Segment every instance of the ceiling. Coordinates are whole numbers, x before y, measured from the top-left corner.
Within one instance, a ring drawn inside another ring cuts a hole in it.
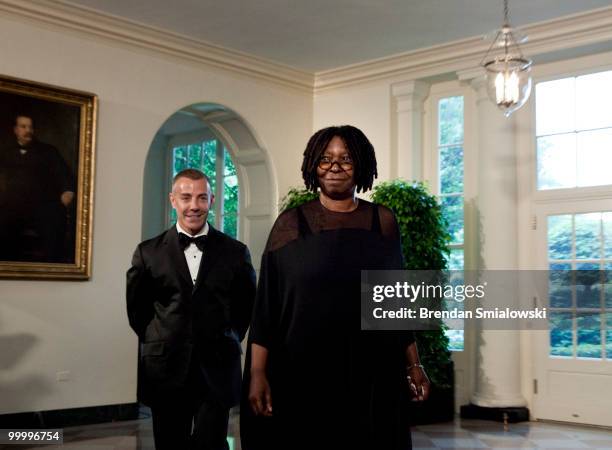
[[[501,25],[503,14],[503,0],[175,0],[171,2],[166,0],[70,0],[75,4],[125,18],[143,24],[166,30],[220,46],[240,51],[309,72],[321,71],[425,47],[488,33]],[[513,25],[518,27],[567,15],[612,5],[612,0],[510,0],[510,19]]]

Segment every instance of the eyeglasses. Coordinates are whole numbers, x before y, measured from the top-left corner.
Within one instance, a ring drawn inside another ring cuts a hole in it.
[[[323,170],[330,170],[334,164],[338,164],[341,169],[345,171],[351,170],[353,167],[353,162],[351,158],[347,156],[343,157],[338,161],[333,161],[331,157],[324,156],[319,159],[318,167]]]

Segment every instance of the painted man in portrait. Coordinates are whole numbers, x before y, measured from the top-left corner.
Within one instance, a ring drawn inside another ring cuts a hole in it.
[[[0,239],[0,260],[22,262],[66,262],[71,256],[65,254],[67,217],[75,196],[74,181],[67,163],[55,147],[36,139],[34,131],[34,121],[29,114],[17,114],[13,126],[14,140],[0,150]]]

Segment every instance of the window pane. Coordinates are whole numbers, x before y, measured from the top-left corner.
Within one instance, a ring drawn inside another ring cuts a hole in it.
[[[550,264],[549,281],[549,301],[550,307],[564,308],[568,308],[572,306],[572,279],[571,264],[567,263],[568,264]]]
[[[610,112],[610,104],[612,104],[612,71],[607,71],[578,77],[576,80],[576,111],[577,129],[581,130],[608,127],[612,127],[612,115]]]
[[[576,114],[574,101],[575,97],[575,80],[574,77],[546,82],[536,84],[536,135],[540,136],[558,133],[565,133],[575,131],[575,118]]]
[[[609,105],[612,100],[612,70],[588,75],[540,83],[536,87],[537,186],[539,190],[598,186],[612,184],[612,171],[608,170],[612,162],[612,117],[609,111]]]
[[[224,175],[227,177],[228,176],[236,175],[236,169],[234,164],[228,151],[224,148],[224,165],[225,171]]]
[[[223,229],[225,233],[233,237],[237,237],[237,228],[238,208],[239,204],[238,197],[238,179],[235,166],[228,151],[224,147],[224,206]]]
[[[579,214],[575,215],[575,235],[576,259],[599,259],[601,254],[600,248],[601,244],[600,237],[601,213],[592,213],[590,214]]]
[[[604,291],[604,299],[605,307],[612,310],[612,263],[608,263],[604,265],[603,281],[604,285],[603,287]],[[610,354],[611,359],[612,358],[612,354]]]
[[[212,192],[216,192],[216,150],[216,141],[214,140],[203,142],[204,152],[202,170],[208,177],[210,181]],[[210,223],[214,222],[211,218]]]
[[[448,270],[464,270],[464,250],[461,248],[452,248],[450,251],[450,255],[448,258]]]
[[[212,206],[209,210],[207,221],[210,224],[216,227],[215,222],[216,224],[216,217],[215,212],[213,207]]]
[[[569,339],[569,334],[563,335],[560,323],[569,321],[569,316],[559,316],[560,311],[554,311],[555,308],[568,308],[573,311],[565,314],[573,314],[575,346],[574,357],[601,359],[603,351],[609,349],[607,338],[612,336],[608,329],[608,314],[612,314],[612,261],[606,261],[603,256],[606,251],[605,230],[612,215],[609,211],[593,213],[555,216],[549,216],[549,255],[566,256],[570,245],[574,248],[575,257],[566,262],[550,262],[549,267],[549,295],[551,312],[550,321],[551,355],[562,355],[568,351],[555,349],[553,344],[561,339]],[[557,246],[550,249],[550,242],[554,242],[553,234],[559,237]],[[575,232],[571,232],[572,220]],[[568,232],[563,236],[564,228]],[[575,304],[571,299],[575,296]],[[602,339],[606,339],[605,347]],[[573,267],[576,270],[567,270]]]
[[[460,351],[464,350],[464,330],[445,330],[445,333],[449,340],[449,350],[454,351]]]
[[[538,189],[546,189],[567,188],[576,186],[576,135],[572,133],[537,138],[537,171]]]
[[[612,129],[605,129],[593,131],[577,133],[577,186],[592,186],[608,184],[612,184]],[[612,116],[609,112],[608,116]]]
[[[223,232],[228,235],[235,238],[237,237],[237,215],[233,214],[228,216],[227,214],[223,216]]]
[[[572,215],[559,215],[557,216],[548,216],[548,251],[550,260],[561,259],[572,259]]]
[[[237,224],[238,202],[238,190],[237,177],[234,175],[225,178],[224,195],[224,206],[223,229],[225,233],[233,237],[237,237]]]
[[[612,360],[612,313],[609,312],[605,314],[607,326],[606,329],[606,358],[610,360]]]
[[[577,308],[600,308],[601,302],[601,277],[602,273],[599,269],[599,264],[595,263],[584,263],[576,265],[577,271],[575,272],[576,294],[576,304]]]
[[[224,211],[227,213],[232,213],[237,212],[238,206],[238,184],[237,175],[229,176],[224,178]]]
[[[550,312],[550,318],[549,322],[550,332],[550,356],[573,356],[572,327],[572,313],[562,312]]]
[[[201,169],[202,165],[202,143],[194,144],[188,146],[188,158],[187,163],[189,168]]]
[[[463,180],[464,172],[463,147],[444,147],[440,149],[440,167],[439,171],[440,187],[440,193],[459,193],[463,192]]]
[[[602,214],[603,231],[604,249],[604,258],[612,258],[612,212],[606,212]]]
[[[443,215],[446,219],[448,224],[448,230],[451,236],[451,243],[459,244],[463,243],[464,235],[463,196],[443,196],[441,202]]]
[[[577,316],[577,357],[594,358],[601,358],[601,353],[602,349],[601,344],[601,329],[600,325],[601,321],[601,317],[600,313],[582,313]]]
[[[188,155],[188,151],[186,146],[180,146],[182,147],[177,147],[173,149],[173,172],[174,170],[173,177],[177,173],[185,169],[188,165],[188,161],[187,159]]]
[[[463,244],[464,237],[463,196],[450,196],[444,194],[462,194],[464,189],[464,157],[462,144],[464,137],[464,100],[462,96],[455,96],[441,99],[438,104],[438,166],[439,191],[442,211],[448,225],[448,230],[453,244]],[[452,248],[447,258],[448,268],[454,270],[464,270],[464,253],[463,248]],[[455,351],[462,351],[464,347],[464,330],[445,330],[449,340],[449,349]]]
[[[458,144],[463,142],[463,96],[461,96],[440,99],[438,111],[439,111],[438,122],[439,134],[438,139],[439,145]]]
[[[463,329],[446,329],[445,334],[449,340],[448,349],[452,351],[463,351],[465,338]],[[454,270],[462,270],[464,265],[463,256],[463,249],[452,249],[449,261],[449,269]],[[464,324],[464,319],[450,319],[445,321],[448,326],[452,326],[454,328],[463,328]],[[463,309],[463,303],[455,303],[455,306],[459,309]]]

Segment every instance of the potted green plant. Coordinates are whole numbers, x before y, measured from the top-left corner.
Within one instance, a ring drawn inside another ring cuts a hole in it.
[[[372,197],[374,202],[390,208],[394,213],[398,223],[406,269],[411,270],[446,270],[449,251],[450,236],[447,230],[447,225],[436,197],[429,193],[423,183],[409,183],[399,179],[378,184],[374,189]],[[454,373],[448,338],[445,333],[445,325],[441,322],[438,330],[416,332],[417,343],[422,363],[425,367],[432,384],[432,389],[429,400],[421,405],[412,403],[411,422],[415,424],[433,423],[454,420]]]
[[[288,209],[293,208],[315,199],[319,197],[318,193],[313,192],[305,189],[291,188],[285,196],[281,200],[280,208],[280,212],[284,211]]]

